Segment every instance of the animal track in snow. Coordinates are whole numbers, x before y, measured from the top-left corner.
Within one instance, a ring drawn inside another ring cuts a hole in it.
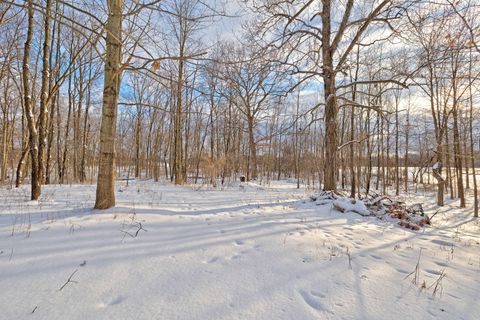
[[[213,257],[207,260],[202,261],[203,263],[208,264],[213,263],[219,260],[219,257]]]
[[[240,246],[244,245],[244,241],[240,240],[235,240],[234,243],[236,246]]]
[[[320,300],[326,297],[326,296],[319,292],[313,290],[309,292],[302,290],[298,291],[305,303],[313,309],[317,311],[323,311],[333,315],[334,313],[323,306]]]
[[[426,269],[428,270],[424,270],[428,273],[434,275],[440,275],[443,273],[440,271],[430,269]]]
[[[447,293],[447,295],[455,299],[460,300],[461,300],[461,298],[457,296],[450,293]]]
[[[441,246],[448,247],[452,247],[453,245],[453,243],[452,242],[441,240],[435,239],[431,241],[432,243],[437,244]]]
[[[302,297],[306,304],[310,306],[312,308],[316,310],[322,310],[324,309],[318,298],[305,291],[301,290],[300,289],[299,293]]]
[[[321,292],[319,291],[313,290],[309,292],[311,293],[311,295],[321,298],[325,298],[327,296],[325,295]]]
[[[101,302],[97,304],[97,308],[105,308],[111,306],[117,305],[123,302],[124,299],[125,301],[125,298],[120,295],[118,296],[116,296],[110,299],[107,299],[106,302]]]
[[[396,271],[403,274],[407,274],[410,272],[403,269],[397,268]]]
[[[236,260],[240,258],[241,258],[242,254],[234,254],[231,256],[229,256],[224,259],[228,260]]]
[[[449,266],[448,265],[448,263],[439,261],[437,262],[435,262],[438,266],[445,267]]]

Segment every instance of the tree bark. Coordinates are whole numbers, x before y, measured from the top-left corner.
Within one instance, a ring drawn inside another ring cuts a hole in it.
[[[37,161],[39,185],[38,186],[38,192],[41,193],[40,187],[45,181],[45,161],[48,130],[47,126],[48,114],[48,106],[50,69],[49,63],[50,53],[50,26],[51,4],[51,0],[46,0],[44,27],[44,38],[43,49],[42,70],[41,95],[38,134],[38,156]]]
[[[33,19],[34,17],[33,0],[29,0],[28,5],[28,22],[27,33],[24,50],[22,74],[25,111],[29,130],[29,150],[31,157],[32,166],[31,167],[31,200],[36,200],[40,197],[41,189],[40,178],[38,174],[38,149],[36,144],[38,137],[34,116],[32,102],[30,87],[30,69],[29,64],[32,38],[33,36]]]
[[[325,136],[324,161],[324,190],[336,190],[337,135],[337,112],[338,114],[337,103],[335,78],[335,73],[333,65],[333,52],[330,44],[331,30],[331,14],[330,1],[323,1],[322,26],[323,26],[322,33],[323,76],[324,84],[325,113],[324,117],[326,134]]]
[[[120,67],[121,59],[122,16],[123,0],[108,0],[109,15],[106,27],[107,34],[106,41],[106,59],[104,75],[103,105],[102,110],[102,116],[100,132],[100,149],[95,208],[98,209],[106,209],[115,206],[114,178],[115,172],[115,142],[116,128],[117,106],[120,87],[121,71]]]
[[[249,153],[248,176],[248,180],[255,180],[257,177],[257,163],[256,144],[254,134],[254,121],[255,121],[253,116],[249,116],[248,119],[248,135],[249,149]]]
[[[178,69],[177,90],[177,105],[175,119],[175,133],[174,137],[175,141],[174,146],[174,166],[175,184],[180,185],[185,182],[185,178],[183,174],[182,162],[183,160],[183,132],[182,128],[183,120],[183,114],[182,109],[183,97],[182,93],[183,89],[183,70],[184,66],[183,55],[183,42],[181,42],[180,47],[180,57]]]

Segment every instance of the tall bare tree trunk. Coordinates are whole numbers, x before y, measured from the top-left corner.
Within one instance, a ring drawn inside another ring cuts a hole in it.
[[[34,15],[33,4],[33,0],[28,1],[28,22],[27,33],[24,50],[22,74],[23,82],[25,111],[29,130],[29,149],[31,157],[32,166],[31,167],[31,200],[36,200],[39,198],[41,191],[41,187],[38,172],[38,159],[37,146],[36,144],[38,136],[34,117],[30,87],[30,69],[29,64],[32,38],[33,36],[33,22]]]
[[[398,196],[400,191],[400,184],[399,163],[399,112],[400,94],[398,93],[395,97],[395,192],[396,196]]]
[[[8,116],[8,107],[7,105],[3,111],[2,132],[2,158],[1,163],[0,178],[0,182],[6,180],[7,176],[7,169],[8,155],[9,157],[8,150],[9,152],[8,143],[8,133],[10,125],[9,123]],[[5,100],[5,104],[7,104],[6,99]],[[6,98],[7,94],[5,94]]]
[[[177,90],[177,102],[175,120],[175,133],[174,137],[175,141],[174,146],[174,166],[175,184],[182,185],[185,181],[184,173],[182,164],[183,158],[183,138],[183,113],[182,109],[183,97],[182,93],[183,91],[183,70],[184,66],[183,55],[184,47],[184,43],[181,39],[180,46],[180,56],[178,69]]]
[[[473,127],[474,114],[473,113],[474,107],[473,103],[473,99],[472,84],[470,84],[469,89],[469,100],[470,104],[469,113],[469,123],[470,145],[470,150],[472,174],[473,181],[474,201],[474,217],[477,218],[479,217],[479,204],[478,189],[476,177],[475,156],[475,150],[474,146],[475,144],[474,140]],[[472,74],[472,49],[470,46],[469,67],[469,79],[471,82]],[[468,167],[468,164],[465,165]]]
[[[58,14],[59,10],[59,1],[56,1],[55,12],[52,29],[52,33],[50,45],[49,65],[51,70],[53,70],[53,74],[49,75],[48,91],[49,93],[50,105],[50,113],[48,117],[48,122],[47,145],[45,165],[45,184],[50,184],[51,180],[51,170],[52,150],[54,139],[56,102],[57,102],[58,91],[52,94],[53,80],[54,76],[57,82],[59,79],[60,61],[61,29],[60,19]],[[55,65],[53,68],[53,54],[55,54]],[[56,42],[55,53],[53,49]]]
[[[367,157],[367,168],[366,179],[365,194],[368,195],[370,191],[371,186],[372,168],[373,165],[372,160],[373,146],[372,148],[373,140],[373,136],[372,139],[370,134],[371,122],[371,114],[370,109],[367,109],[366,124],[367,143],[366,150],[368,156]]]
[[[249,158],[248,156],[249,161],[247,171],[247,179],[250,180],[255,180],[257,177],[257,161],[256,144],[254,134],[254,120],[253,116],[249,116],[248,119],[248,136],[249,154]]]
[[[325,113],[325,126],[326,133],[325,138],[324,159],[324,190],[336,190],[336,178],[337,144],[337,101],[336,94],[335,73],[333,65],[333,60],[330,39],[331,35],[331,15],[330,1],[323,1],[322,26],[323,24],[322,35],[323,75],[324,85]]]
[[[23,98],[21,102],[22,106],[22,118],[21,125],[22,129],[21,146],[21,153],[20,158],[18,162],[16,170],[16,174],[15,187],[17,188],[23,183],[24,173],[24,169],[27,163],[29,150],[28,145],[28,128],[25,109],[24,104]]]
[[[404,164],[404,192],[408,192],[408,186],[409,166],[409,156],[408,158],[409,152],[409,148],[410,118],[410,107],[408,107],[407,110],[406,120],[405,137],[405,143]]]
[[[49,63],[50,55],[50,26],[51,4],[51,0],[46,0],[44,27],[44,38],[43,49],[42,70],[41,95],[38,134],[38,157],[37,161],[39,182],[38,187],[38,192],[40,193],[41,184],[45,183],[45,161],[47,141],[48,130],[47,126],[48,114],[49,83],[50,73],[50,67]]]
[[[351,187],[350,196],[355,199],[355,194],[357,185],[354,160],[355,150],[353,141],[355,137],[355,108],[356,107],[352,106],[350,116],[350,149],[349,160],[351,180]],[[360,46],[357,46],[356,55],[356,65],[354,79],[353,77],[352,81],[357,81],[358,77],[359,69],[359,60],[360,56],[359,55]],[[357,87],[358,86],[354,85],[352,91],[352,102],[356,102],[357,91]]]
[[[459,100],[457,92],[457,61],[453,61],[453,56],[452,58],[452,66],[453,72],[452,76],[453,102],[452,112],[453,120],[453,135],[454,143],[453,141],[454,156],[455,170],[457,174],[457,183],[458,195],[460,199],[460,207],[464,208],[466,206],[464,190],[463,179],[463,173],[462,154],[460,138],[459,122],[458,118],[459,104]]]
[[[86,90],[87,90],[86,104],[83,124],[82,147],[81,155],[80,170],[80,181],[83,182],[86,180],[86,151],[89,125],[88,121],[89,117],[89,110],[91,102],[92,74],[92,56],[93,48],[90,52],[89,72],[87,86]]]
[[[117,106],[120,87],[121,71],[120,67],[121,59],[122,14],[123,0],[108,0],[108,7],[109,15],[106,27],[107,34],[106,41],[106,58],[104,74],[104,86],[103,97],[102,118],[100,132],[100,143],[99,166],[96,194],[95,208],[100,209],[106,209],[115,206],[114,180],[115,170],[115,140],[116,128]]]

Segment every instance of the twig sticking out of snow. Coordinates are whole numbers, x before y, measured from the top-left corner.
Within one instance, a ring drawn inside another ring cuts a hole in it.
[[[121,242],[123,243],[125,239],[126,236],[128,235],[133,238],[136,238],[139,234],[140,230],[141,231],[147,232],[149,230],[144,229],[142,223],[136,221],[136,217],[137,217],[135,209],[135,203],[133,203],[133,213],[130,218],[130,222],[127,228],[125,223],[122,223],[122,230],[120,230],[123,234],[123,236]],[[132,228],[137,230],[135,230],[132,234],[130,231]]]
[[[429,287],[429,289],[434,286],[433,295],[433,297],[435,297],[439,289],[440,291],[440,295],[442,294],[443,290],[442,281],[445,276],[446,276],[445,269],[443,269],[440,274],[438,279]]]
[[[75,284],[79,282],[72,280],[72,278],[74,275],[78,270],[77,268],[69,277],[65,283],[59,288],[59,292],[60,291],[69,283],[75,283]]]
[[[288,232],[284,234],[286,235],[285,236],[283,241],[283,245],[285,246],[287,237],[288,236]]]
[[[421,248],[420,250],[419,256],[417,262],[417,263],[414,270],[403,279],[406,279],[410,277],[410,276],[414,275],[413,280],[412,278],[412,282],[415,286],[416,285],[418,284],[420,268],[420,261],[422,250]]]
[[[349,269],[352,269],[352,265],[351,263],[352,259],[348,246],[347,248],[346,253],[348,257],[349,265]]]
[[[429,221],[431,221],[435,215],[437,215],[440,211],[441,210],[437,210],[433,215],[429,217]]]
[[[127,234],[128,235],[133,238],[136,238],[138,235],[140,231],[148,232],[148,230],[144,229],[141,222],[134,222],[136,223],[131,223],[133,224],[129,227],[135,227],[137,228],[135,232],[134,233],[130,233],[129,231],[122,230],[120,231],[124,233],[124,237],[122,238],[122,242]]]

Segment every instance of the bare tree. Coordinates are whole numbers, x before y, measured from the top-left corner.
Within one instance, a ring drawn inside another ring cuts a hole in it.
[[[121,68],[120,68],[122,53],[122,18],[123,0],[108,0],[108,9],[109,13],[106,28],[107,35],[106,40],[106,58],[105,62],[103,100],[102,117],[100,132],[100,149],[95,208],[100,209],[106,209],[115,206],[114,178],[115,174],[115,144],[117,105],[119,95],[121,75]]]
[[[284,1],[278,2],[267,2],[256,9],[267,17],[263,24],[264,28],[271,33],[274,28],[271,44],[285,49],[287,58],[286,63],[293,67],[294,72],[302,75],[302,82],[317,77],[322,78],[325,110],[324,115],[325,130],[324,163],[324,190],[336,190],[337,176],[337,150],[338,146],[337,131],[337,119],[340,99],[338,90],[353,87],[359,82],[351,82],[339,86],[337,82],[338,75],[344,71],[352,51],[358,44],[368,44],[364,40],[373,22],[383,24],[388,28],[396,16],[396,12],[403,10],[401,2],[394,2],[390,0],[358,2],[351,0],[345,2],[326,0],[321,0],[321,6],[315,1],[310,0],[292,3]],[[305,58],[311,62],[306,65],[302,62]],[[344,97],[340,97],[343,102],[350,101]],[[343,9],[333,10],[334,6]],[[382,82],[387,80],[382,79],[375,82]]]

